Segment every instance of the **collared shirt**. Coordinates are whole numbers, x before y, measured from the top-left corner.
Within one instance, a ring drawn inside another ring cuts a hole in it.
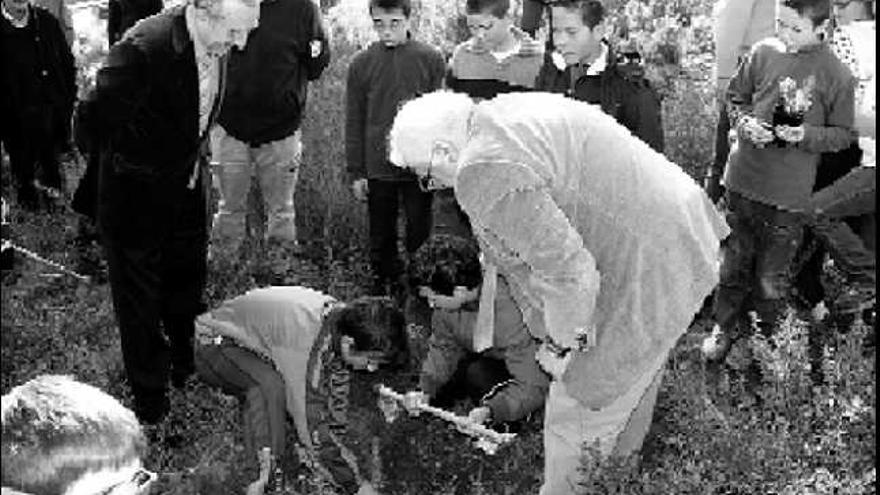
[[[2,15],[11,23],[13,27],[18,28],[23,28],[27,26],[29,22],[30,18],[30,11],[28,8],[25,15],[22,19],[18,19],[13,16],[6,8],[1,2],[0,5],[0,10],[2,10]]]
[[[199,82],[199,134],[204,133],[208,125],[211,111],[218,92],[219,76],[219,57],[209,52],[203,41],[199,37],[195,27],[195,9],[191,6],[186,6],[185,18],[187,29],[193,42]]]
[[[570,69],[572,87],[576,81],[583,77],[600,75],[606,70],[609,51],[608,45],[604,41],[601,45],[601,50],[598,56],[593,63],[589,64],[583,63],[574,64]]]

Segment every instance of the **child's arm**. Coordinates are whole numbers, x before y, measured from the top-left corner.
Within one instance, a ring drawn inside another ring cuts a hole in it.
[[[354,180],[366,178],[365,149],[366,114],[367,92],[358,70],[360,57],[356,57],[349,67],[347,78],[346,93],[346,109],[345,142],[347,166],[347,171]]]
[[[473,325],[476,320],[475,314],[467,312],[456,312],[441,310],[435,310],[432,319],[432,333],[429,343],[428,353],[423,363],[419,383],[420,390],[430,397],[434,396],[440,388],[450,380],[467,350],[454,339],[454,326],[463,323]]]
[[[855,119],[854,110],[854,80],[850,78],[844,83],[838,84],[832,93],[825,126],[815,126],[806,123],[802,125],[803,131],[798,135],[798,131],[794,131],[794,139],[788,141],[799,142],[798,147],[813,153],[835,152],[849,147],[857,137],[852,128]]]

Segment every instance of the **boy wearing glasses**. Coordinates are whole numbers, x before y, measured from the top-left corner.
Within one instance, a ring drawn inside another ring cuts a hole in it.
[[[731,124],[737,135],[725,173],[727,220],[733,232],[723,247],[720,281],[714,303],[715,328],[703,347],[707,360],[715,367],[722,363],[732,342],[751,326],[745,312],[753,307],[759,316],[756,325],[765,336],[771,336],[784,311],[791,284],[789,269],[803,229],[803,213],[809,202],[821,153],[837,151],[849,147],[854,139],[854,80],[852,74],[837,58],[822,39],[830,13],[830,0],[781,0],[777,12],[777,35],[757,43],[731,79],[727,95]],[[758,367],[752,364],[749,375],[749,384],[753,389],[760,379]]]
[[[518,307],[510,295],[505,278],[498,276],[496,296],[490,305],[480,295],[483,276],[477,244],[474,240],[452,235],[433,235],[415,254],[410,273],[410,284],[433,310],[432,329],[427,356],[422,364],[418,390],[409,392],[406,396],[406,408],[415,412],[418,404],[430,401],[439,407],[448,407],[456,399],[469,397],[476,405],[467,416],[476,423],[514,424],[543,406],[549,386],[549,376],[542,371],[535,358],[539,345],[528,331]],[[491,321],[486,321],[481,315],[492,316]]]
[[[632,55],[621,64],[606,38],[605,8],[599,0],[563,0],[551,4],[551,10],[553,31],[552,38],[556,52],[553,57],[547,57],[536,82],[536,89],[540,91],[563,93],[578,100],[599,105],[603,111],[613,117],[640,139],[662,154],[664,145],[660,99],[644,75],[644,71]]]
[[[113,397],[94,387],[61,375],[42,375],[15,387],[2,397],[2,494],[9,495],[57,493],[63,495],[145,495],[157,475],[143,469],[141,459],[146,449],[146,439],[135,414]]]
[[[398,210],[403,207],[406,223],[405,247],[408,253],[414,252],[427,237],[430,229],[431,195],[420,188],[413,174],[394,167],[388,161],[386,138],[400,103],[441,87],[445,70],[444,56],[437,48],[412,39],[409,29],[411,10],[410,0],[370,0],[369,9],[379,40],[355,56],[348,69],[346,95],[346,149],[347,171],[353,179],[352,189],[356,199],[368,202],[370,257],[374,279],[371,292],[375,295],[388,295],[399,290],[399,280],[402,270],[397,244]]]

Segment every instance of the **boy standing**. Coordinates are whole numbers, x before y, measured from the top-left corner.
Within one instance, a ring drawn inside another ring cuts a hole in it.
[[[369,219],[370,257],[374,278],[372,293],[376,295],[387,294],[397,289],[402,269],[397,246],[397,222],[399,209],[402,203],[406,220],[406,251],[412,253],[419,247],[430,232],[431,195],[421,190],[414,174],[389,165],[386,138],[400,103],[424,93],[430,92],[441,87],[445,69],[444,58],[440,51],[424,43],[412,40],[409,30],[411,7],[410,0],[370,0],[369,11],[380,40],[355,56],[348,70],[346,96],[346,147],[347,171],[353,178],[352,190],[357,199],[367,201]]]
[[[509,0],[466,0],[467,25],[472,37],[454,48],[450,63],[447,86],[454,91],[463,92],[474,98],[491,98],[500,93],[527,91],[534,88],[535,81],[543,61],[543,53],[540,44],[534,42],[511,22]]]
[[[597,0],[564,0],[552,4],[551,9],[553,24],[552,38],[556,49],[561,56],[547,57],[548,62],[542,67],[535,88],[540,91],[564,93],[578,100],[600,105],[603,111],[613,117],[639,138],[657,151],[662,153],[664,145],[660,99],[644,75],[641,66],[632,63],[618,64],[617,57],[604,36],[606,31],[604,6]]]
[[[723,248],[720,282],[714,303],[715,328],[704,349],[708,360],[713,363],[721,363],[730,349],[731,340],[738,337],[747,302],[750,298],[759,317],[758,327],[766,335],[771,335],[778,318],[782,315],[790,285],[788,269],[801,236],[803,224],[801,212],[806,208],[815,180],[820,153],[839,150],[849,146],[853,138],[854,96],[852,75],[822,41],[821,35],[830,13],[830,0],[782,0],[778,9],[777,36],[757,43],[730,82],[728,97],[732,127],[737,131],[738,140],[731,152],[724,179],[727,190],[727,217],[732,233]]]

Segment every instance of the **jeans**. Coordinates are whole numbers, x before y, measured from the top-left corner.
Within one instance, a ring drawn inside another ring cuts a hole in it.
[[[714,319],[723,331],[735,334],[740,332],[739,323],[752,303],[762,323],[773,326],[782,315],[791,284],[790,275],[790,266],[802,236],[803,214],[783,210],[747,198],[735,192],[727,191],[726,219],[732,233],[722,244],[722,260],[719,285],[713,305]]]
[[[247,199],[251,186],[252,175],[256,175],[264,203],[267,220],[265,236],[286,241],[296,241],[294,196],[301,160],[302,148],[300,131],[283,139],[256,146],[237,140],[218,125],[211,132],[213,173],[219,189],[220,197],[217,212],[214,216],[212,238],[225,240],[236,244],[244,238],[246,233]]]
[[[370,179],[368,183],[368,198],[370,258],[374,276],[374,294],[379,295],[387,295],[382,287],[388,284],[397,284],[403,269],[398,250],[398,219],[399,211],[402,205],[405,218],[405,248],[408,253],[413,253],[427,238],[431,228],[431,212],[432,194],[421,191],[416,179],[397,181]]]

